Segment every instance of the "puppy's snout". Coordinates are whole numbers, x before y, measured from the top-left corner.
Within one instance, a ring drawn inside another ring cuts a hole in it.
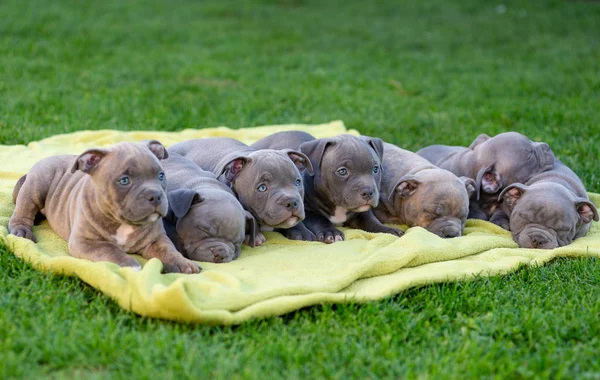
[[[145,195],[146,200],[154,206],[157,206],[161,204],[162,192],[160,191],[154,190],[150,190],[152,191],[148,191]]]
[[[545,236],[537,234],[531,234],[529,235],[530,241],[530,248],[539,248],[545,246],[549,241]]]
[[[442,229],[441,233],[443,238],[452,238],[460,236],[460,230],[459,230],[452,228],[444,228],[446,229]]]
[[[369,187],[365,187],[360,190],[360,194],[363,199],[368,201],[372,199],[374,195],[375,191],[373,188]]]
[[[213,262],[217,263],[221,263],[225,261],[229,256],[229,254],[228,249],[222,246],[218,246],[216,247],[212,247],[209,249],[211,253],[213,256]]]
[[[287,209],[292,212],[297,210],[299,208],[300,204],[299,200],[295,198],[285,198],[280,202],[282,206],[283,206]]]

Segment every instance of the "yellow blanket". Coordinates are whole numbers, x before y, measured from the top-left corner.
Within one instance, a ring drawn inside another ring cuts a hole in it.
[[[576,240],[572,245],[554,250],[518,249],[508,232],[488,222],[469,220],[463,238],[441,239],[421,228],[411,228],[402,238],[368,233],[358,230],[345,230],[348,240],[330,245],[313,242],[290,241],[275,233],[266,233],[267,243],[259,248],[244,248],[240,257],[231,263],[219,264],[202,263],[203,272],[197,275],[160,274],[162,264],[156,258],[146,262],[140,273],[108,263],[95,263],[68,256],[66,242],[53,233],[46,222],[34,228],[39,244],[7,234],[7,224],[13,209],[11,196],[14,183],[39,159],[56,154],[78,154],[90,147],[103,146],[126,140],[158,139],[167,146],[186,139],[213,136],[231,136],[248,144],[272,132],[290,129],[302,129],[320,138],[347,132],[340,121],[317,126],[297,125],[270,126],[239,130],[220,128],[174,132],[148,132],[88,131],[56,136],[24,146],[0,146],[0,238],[15,255],[32,263],[36,269],[76,276],[116,300],[120,306],[142,315],[174,320],[223,325],[238,324],[249,319],[283,314],[306,306],[325,303],[364,302],[395,294],[407,288],[438,282],[508,273],[523,265],[541,265],[556,257],[575,257],[600,256],[600,228],[596,222],[587,237]],[[600,195],[590,194],[593,201],[600,206]]]

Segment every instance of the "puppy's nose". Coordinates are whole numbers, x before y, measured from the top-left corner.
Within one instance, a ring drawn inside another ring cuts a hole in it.
[[[149,191],[145,196],[148,201],[154,206],[157,206],[161,204],[161,192],[159,191]]]
[[[282,205],[286,208],[291,211],[296,211],[299,207],[299,201],[296,199],[285,199],[282,201]]]
[[[530,248],[537,248],[547,243],[549,241],[545,237],[537,235],[530,235]]]
[[[226,248],[222,247],[211,247],[210,250],[213,256],[213,262],[216,263],[220,263],[224,261],[228,256],[228,252]]]
[[[460,231],[459,231],[455,229],[445,229],[443,230],[442,231],[442,237],[447,238],[452,238],[460,236]]]
[[[360,193],[361,197],[365,200],[369,200],[373,198],[374,193],[374,189],[370,187],[366,187],[362,189],[361,189]]]

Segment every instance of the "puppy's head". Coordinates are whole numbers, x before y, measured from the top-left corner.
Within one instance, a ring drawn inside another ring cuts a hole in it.
[[[164,171],[159,160],[167,158],[168,154],[163,145],[159,141],[152,140],[139,143],[127,142],[119,143],[105,149],[90,149],[80,155],[75,162],[72,168],[72,172],[80,170],[91,176],[99,206],[104,212],[122,223],[137,225],[156,222],[159,218],[165,216],[168,210],[168,203],[166,195],[166,187],[167,183]]]
[[[201,193],[188,189],[182,189],[169,192],[169,198],[170,210],[177,219],[175,226],[177,234],[180,240],[185,256],[193,260],[220,263],[228,262],[238,257],[245,237],[247,223],[254,223],[254,219],[243,208],[233,194],[226,190],[210,189]]]
[[[319,139],[303,143],[300,148],[309,158],[315,168],[314,185],[319,196],[324,196],[331,203],[337,207],[341,207],[354,212],[364,212],[378,205],[379,195],[379,189],[382,173],[381,163],[383,152],[383,141],[377,138],[358,137],[350,135],[341,135],[331,138]]]
[[[523,135],[516,132],[506,132],[491,138],[486,135],[480,135],[469,147],[476,152],[479,169],[476,180],[477,190],[477,197],[482,192],[493,194],[499,191],[507,184],[527,182],[533,175],[552,169],[555,157],[548,144],[541,142],[533,142]]]
[[[564,187],[556,183],[540,183],[529,186],[518,183],[506,187],[500,195],[510,212],[510,229],[516,242],[523,248],[529,248],[552,249],[570,244],[578,235],[582,229],[588,228],[592,220],[598,221],[598,212],[594,204],[587,199],[576,197]]]
[[[280,150],[263,149],[255,151],[243,156],[236,156],[226,160],[226,164],[219,170],[221,179],[235,190],[241,204],[256,217],[261,225],[277,228],[291,228],[304,219],[305,215],[303,197],[304,199],[303,172],[312,173],[312,167],[307,157],[302,153],[288,149]]]
[[[409,226],[420,226],[441,237],[446,238],[456,237],[461,235],[465,225],[469,209],[469,198],[475,190],[475,180],[464,177],[457,177],[448,171],[441,169],[423,170],[414,175],[408,175],[401,178],[395,183],[394,188],[389,196],[393,201],[394,212],[403,216]]]

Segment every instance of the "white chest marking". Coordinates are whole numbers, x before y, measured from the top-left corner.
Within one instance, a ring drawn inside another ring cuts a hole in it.
[[[122,224],[117,230],[115,235],[113,237],[118,245],[123,246],[127,244],[129,237],[134,231],[134,227],[130,225],[124,224]]]
[[[334,215],[330,216],[329,219],[332,223],[337,224],[343,224],[347,219],[347,209],[337,206],[335,210]]]

